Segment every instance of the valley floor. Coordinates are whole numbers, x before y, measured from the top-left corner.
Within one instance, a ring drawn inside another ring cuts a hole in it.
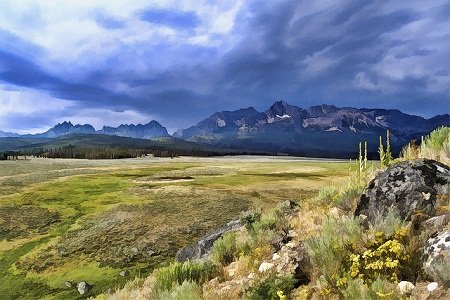
[[[348,161],[279,157],[239,157],[194,158],[188,157],[169,159],[151,157],[119,160],[80,160],[32,159],[13,161],[0,161],[0,288],[1,299],[32,299],[41,298],[72,299],[79,297],[78,292],[65,286],[65,282],[87,281],[93,285],[92,295],[103,292],[110,287],[118,287],[135,276],[148,274],[156,267],[172,259],[177,250],[191,243],[213,229],[237,217],[239,213],[252,207],[271,208],[281,201],[289,199],[299,202],[312,196],[321,188],[332,184],[338,186],[346,181],[348,173]],[[125,270],[130,272],[125,277],[118,274]]]

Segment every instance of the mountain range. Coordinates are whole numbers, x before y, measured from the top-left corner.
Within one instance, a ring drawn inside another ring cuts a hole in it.
[[[156,121],[152,121],[144,125],[140,124],[136,125],[132,124],[127,126],[123,124],[117,127],[104,126],[101,130],[96,131],[92,125],[88,124],[80,125],[81,124],[74,125],[70,122],[64,121],[63,123],[59,123],[52,128],[45,132],[32,135],[23,135],[23,137],[34,138],[54,138],[72,134],[100,134],[143,139],[152,139],[158,137],[165,137],[170,136],[168,133],[166,128]],[[10,135],[5,137],[14,137],[11,132]],[[16,134],[15,137],[20,136]]]
[[[312,156],[312,155],[346,157],[357,151],[359,142],[365,140],[369,142],[369,152],[376,153],[378,145],[378,139],[380,135],[384,135],[389,128],[394,152],[400,151],[401,147],[412,139],[416,139],[442,125],[450,126],[450,118],[448,114],[436,116],[428,119],[418,116],[406,114],[398,110],[374,109],[361,109],[328,105],[312,106],[306,109],[291,105],[283,101],[277,101],[264,112],[259,112],[251,107],[234,111],[225,111],[216,113],[192,127],[177,131],[173,136],[189,141],[223,147],[281,152],[289,154]]]
[[[173,133],[173,137],[187,141],[218,148],[249,150],[283,153],[294,155],[335,157],[347,157],[355,154],[358,148],[358,143],[364,140],[369,142],[369,153],[376,153],[378,145],[378,138],[389,129],[391,134],[391,141],[394,152],[398,152],[404,144],[425,134],[440,126],[450,126],[450,114],[439,115],[429,119],[404,113],[398,110],[356,108],[346,107],[341,108],[330,105],[317,105],[304,109],[287,103],[283,101],[278,101],[261,113],[252,107],[229,111],[217,112],[193,126]],[[141,139],[153,139],[157,137],[169,137],[168,130],[155,120],[146,124],[130,125],[121,125],[117,127],[104,126],[101,130],[96,131],[92,125],[74,125],[70,122],[63,122],[43,133],[23,136],[29,138],[55,138],[70,134],[96,134],[111,135]],[[0,131],[0,137],[20,137],[13,133],[5,133]]]
[[[10,132],[6,132],[0,131],[0,138],[9,137],[17,137],[21,136],[19,134]]]

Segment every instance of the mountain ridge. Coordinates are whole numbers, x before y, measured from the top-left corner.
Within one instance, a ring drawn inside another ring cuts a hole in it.
[[[276,101],[264,111],[261,112],[252,107],[216,112],[192,126],[185,129],[180,129],[170,136],[165,127],[158,122],[153,120],[146,124],[122,124],[116,127],[106,126],[99,130],[95,130],[90,124],[76,125],[66,121],[59,123],[45,132],[33,135],[18,135],[10,132],[8,137],[45,138],[54,138],[72,134],[101,134],[142,139],[152,139],[160,137],[174,137],[190,142],[217,147],[224,149],[238,149],[307,156],[344,157],[354,155],[360,141],[369,141],[369,153],[376,154],[379,136],[384,135],[389,128],[391,135],[391,141],[394,153],[400,151],[402,147],[412,139],[417,139],[440,126],[450,126],[450,118],[449,114],[438,115],[427,119],[423,117],[404,113],[397,109],[358,108],[350,107],[340,107],[324,104],[302,108],[283,101]]]
[[[56,125],[43,133],[20,135],[16,134],[13,136],[4,136],[7,137],[16,137],[39,138],[55,138],[76,133],[83,134],[102,134],[133,138],[148,139],[171,136],[168,133],[166,128],[162,126],[159,122],[153,120],[146,124],[136,124],[138,125],[130,124],[122,124],[116,127],[106,126],[99,130],[95,130],[93,126],[89,124],[78,124],[74,125],[69,121],[65,121]]]
[[[254,150],[266,150],[296,155],[324,155],[328,156],[334,151],[340,156],[347,156],[355,152],[360,141],[368,141],[372,146],[368,149],[372,153],[376,153],[379,135],[384,135],[389,128],[391,135],[391,141],[394,152],[399,152],[402,146],[411,140],[419,138],[440,126],[450,126],[450,116],[445,114],[426,119],[420,116],[410,115],[395,109],[379,109],[344,107],[339,107],[324,104],[312,106],[305,109],[288,103],[284,101],[277,101],[264,111],[259,112],[253,108],[249,108],[242,110],[217,112],[193,126],[176,132],[174,136],[188,141],[224,147],[239,148],[250,148]]]

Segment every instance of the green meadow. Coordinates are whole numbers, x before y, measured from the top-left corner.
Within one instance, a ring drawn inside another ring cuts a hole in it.
[[[90,295],[98,294],[112,287],[119,287],[132,278],[149,274],[155,267],[163,265],[172,260],[178,249],[191,243],[210,231],[239,216],[241,212],[253,207],[267,209],[288,198],[299,203],[315,194],[321,187],[332,184],[338,185],[344,182],[348,173],[348,163],[344,161],[305,160],[292,158],[248,157],[192,158],[160,159],[149,157],[135,159],[113,160],[79,160],[33,159],[14,161],[0,161],[0,294],[2,299],[73,299],[82,298],[75,289],[66,288],[65,281],[76,283],[83,280],[94,285]],[[120,271],[129,271],[128,276],[120,276]]]

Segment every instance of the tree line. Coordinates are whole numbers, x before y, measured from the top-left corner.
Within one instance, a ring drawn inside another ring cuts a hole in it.
[[[228,155],[233,155],[254,154],[244,151],[234,151],[206,150],[198,148],[191,148],[187,149],[179,148],[171,148],[155,146],[147,148],[113,147],[78,146],[69,144],[69,145],[45,149],[47,148],[36,148],[15,152],[11,151],[0,153],[0,160],[4,160],[14,158],[20,156],[30,156],[48,158],[86,159],[113,159],[136,158],[148,155],[152,155],[156,157],[172,157],[185,156],[206,157]]]

